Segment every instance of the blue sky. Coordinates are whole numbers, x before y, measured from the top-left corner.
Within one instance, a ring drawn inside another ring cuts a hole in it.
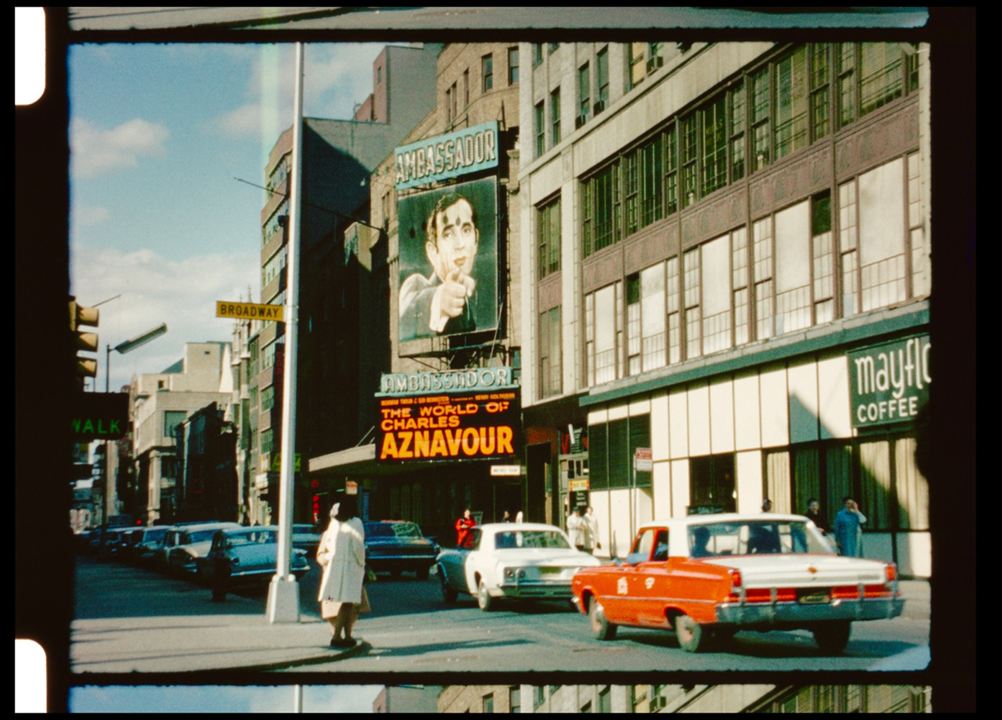
[[[287,713],[294,711],[295,691],[294,686],[250,686],[246,687],[224,686],[120,686],[106,687],[86,686],[71,689],[69,703],[70,712],[132,712],[208,713],[219,712],[245,713],[256,712]],[[303,686],[302,712],[366,713],[372,711],[372,703],[382,686]]]
[[[238,180],[261,185],[268,152],[282,131],[291,125],[295,76],[292,44],[250,45],[117,45],[74,45],[69,56],[70,88],[71,291],[84,306],[118,295],[122,296],[101,306],[98,389],[105,389],[105,349],[166,322],[169,333],[127,355],[111,354],[111,390],[128,383],[134,373],[159,372],[182,356],[184,342],[231,339],[232,321],[214,318],[214,300],[260,298],[260,212],[265,192]],[[313,44],[306,47],[304,113],[315,117],[348,118],[372,90],[372,63],[383,44]]]

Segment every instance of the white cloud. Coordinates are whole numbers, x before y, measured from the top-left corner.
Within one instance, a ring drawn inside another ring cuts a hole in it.
[[[259,287],[258,271],[259,261],[253,253],[206,254],[179,260],[170,260],[151,250],[124,251],[109,249],[81,249],[74,246],[71,259],[74,282],[73,293],[83,305],[95,303],[117,295],[121,297],[102,306],[98,332],[102,346],[112,345],[137,336],[166,321],[168,328],[167,334],[125,356],[114,355],[111,360],[111,386],[115,388],[128,383],[133,373],[158,373],[182,356],[185,342],[228,341],[232,336],[233,321],[215,318],[215,301],[246,299],[249,289],[256,297]],[[104,376],[104,353],[99,353],[99,375]]]
[[[107,208],[99,206],[87,206],[72,209],[74,222],[78,227],[86,227],[100,224],[105,222],[110,218],[110,214]]]
[[[101,129],[86,119],[76,117],[71,124],[71,162],[73,175],[82,178],[91,178],[119,169],[137,166],[140,158],[164,155],[165,144],[170,134],[165,126],[138,118],[132,119],[110,129]]]

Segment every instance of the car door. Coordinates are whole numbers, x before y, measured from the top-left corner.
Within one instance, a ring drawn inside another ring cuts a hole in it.
[[[652,529],[653,537],[650,554],[646,559],[640,561],[634,566],[635,584],[635,598],[637,620],[641,624],[661,627],[666,626],[667,622],[664,612],[666,598],[670,596],[670,575],[668,569],[669,545],[667,528]]]
[[[640,624],[639,604],[643,601],[641,591],[643,583],[642,575],[638,571],[638,567],[650,559],[654,544],[655,533],[653,528],[647,528],[640,531],[632,543],[630,552],[623,561],[617,562],[617,566],[609,575],[604,586],[599,589],[599,595],[606,616],[609,620],[618,624],[635,625]]]

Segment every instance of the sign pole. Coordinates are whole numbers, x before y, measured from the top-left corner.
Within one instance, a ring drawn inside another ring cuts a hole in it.
[[[287,273],[287,300],[289,311],[286,319],[281,450],[282,456],[280,479],[279,520],[277,568],[269,587],[268,604],[268,618],[270,623],[299,622],[299,588],[295,576],[291,574],[291,534],[293,517],[297,374],[299,263],[303,166],[302,155],[303,43],[296,43],[295,116],[293,126],[293,148],[292,155],[293,177],[290,225],[291,230],[288,242]]]

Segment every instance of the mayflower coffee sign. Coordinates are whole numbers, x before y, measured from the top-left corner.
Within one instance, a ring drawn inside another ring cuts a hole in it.
[[[414,382],[393,383],[400,378],[393,376],[384,376],[384,392],[377,395],[379,418],[376,437],[377,462],[387,462],[479,460],[491,458],[511,458],[519,445],[520,393],[518,386],[505,386],[496,382],[480,383],[471,374],[478,375],[477,371],[456,371],[448,373],[416,373]],[[385,390],[399,386],[449,388],[452,392],[436,392],[410,395],[386,394]]]
[[[927,334],[866,348],[848,354],[850,377],[850,398],[853,427],[861,428],[913,421],[928,399],[928,388],[931,383],[930,354],[931,344]]]

